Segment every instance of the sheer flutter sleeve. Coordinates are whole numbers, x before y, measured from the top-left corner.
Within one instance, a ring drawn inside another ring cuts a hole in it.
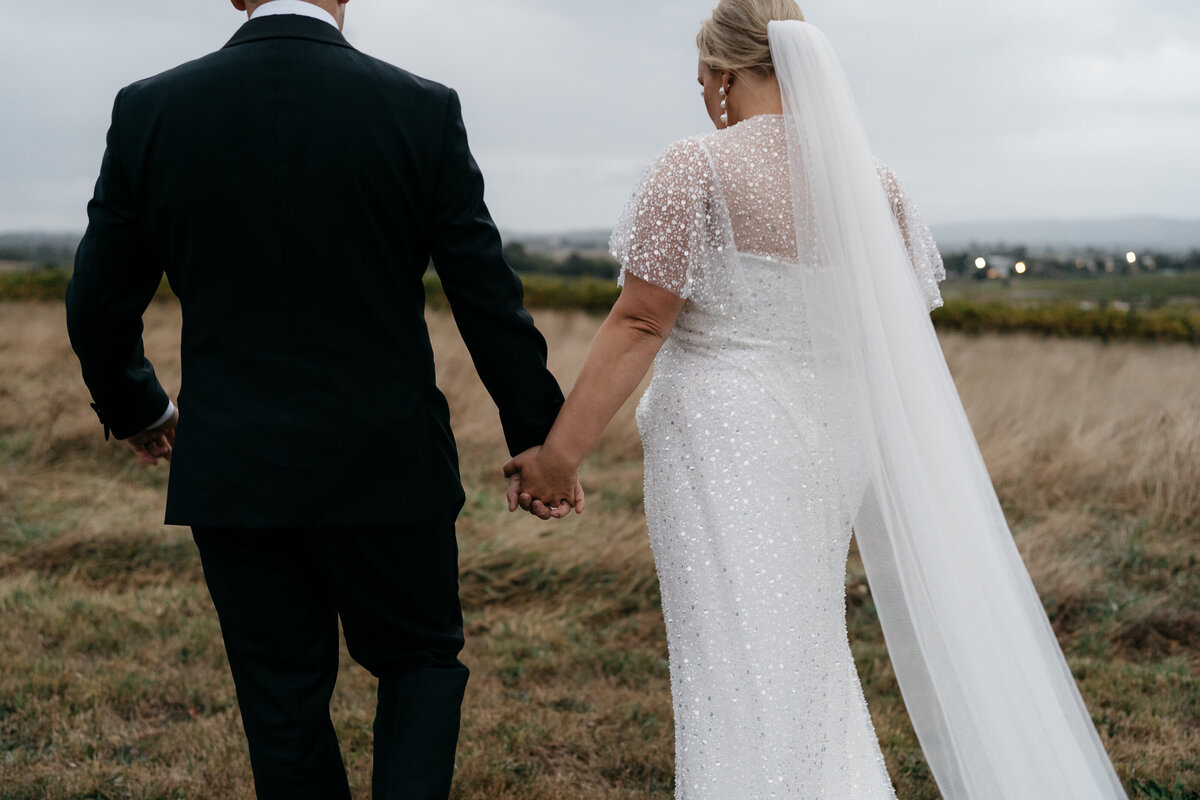
[[[619,282],[623,285],[626,274],[631,274],[684,298],[692,294],[702,271],[701,263],[712,246],[709,217],[712,203],[713,183],[711,165],[699,142],[693,139],[684,139],[672,145],[660,155],[646,172],[615,228],[610,243],[610,250],[621,266]]]
[[[944,305],[938,284],[947,277],[943,261],[933,236],[915,204],[900,184],[892,170],[878,161],[877,170],[886,191],[899,229],[904,239],[914,271],[929,309],[932,310]]]

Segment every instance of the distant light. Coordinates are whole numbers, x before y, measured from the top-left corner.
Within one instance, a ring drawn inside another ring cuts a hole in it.
[[[1024,274],[1027,270],[1027,266],[1025,262],[1021,261],[1016,264],[1014,268],[1018,274]]]
[[[1135,264],[1137,261],[1137,254],[1131,251],[1126,254],[1126,259],[1129,264]]]
[[[985,258],[981,257],[976,259],[975,264],[976,268],[982,270],[987,267],[987,262]]]

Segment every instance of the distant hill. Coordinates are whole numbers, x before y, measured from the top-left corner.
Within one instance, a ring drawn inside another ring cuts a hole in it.
[[[607,251],[611,230],[607,229],[592,229],[594,230],[571,231],[546,234],[528,234],[517,232],[507,232],[503,235],[506,241],[518,242],[533,250],[541,252],[563,250],[588,251]]]
[[[979,247],[985,248],[999,245],[1024,246],[1037,250],[1076,252],[1091,249],[1108,251],[1139,250],[1184,254],[1200,249],[1200,219],[1174,219],[1150,217],[1085,220],[1038,220],[939,224],[933,226],[935,236],[944,251],[964,250]],[[606,250],[611,231],[598,229],[550,234],[508,233],[505,238],[539,251],[578,250]]]
[[[933,225],[933,231],[943,251],[968,249],[1002,245],[1028,247],[1035,250],[1076,251],[1083,249],[1116,250],[1146,250],[1164,253],[1187,253],[1200,249],[1200,219],[1174,219],[1142,217],[1101,220],[1042,220],[964,223]]]
[[[1174,219],[1151,217],[1131,217],[1102,220],[1039,220],[937,224],[932,227],[942,252],[994,248],[1000,246],[1024,246],[1036,251],[1075,253],[1091,249],[1105,251],[1144,250],[1162,253],[1185,254],[1200,249],[1200,219]],[[77,233],[0,232],[0,261],[70,265],[81,235]],[[601,257],[607,250],[610,231],[605,228],[550,234],[529,234],[506,232],[506,242],[522,244],[533,252],[564,258],[571,252]]]
[[[0,260],[14,262],[30,262],[34,264],[44,264],[65,265],[73,262],[75,252],[82,235],[78,233],[55,233],[20,232],[0,234]]]

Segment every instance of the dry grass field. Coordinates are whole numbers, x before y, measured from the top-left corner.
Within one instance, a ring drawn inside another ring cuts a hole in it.
[[[65,339],[62,310],[58,305],[0,303],[0,800],[83,798],[234,800],[253,797],[234,694],[218,630],[189,532],[161,527],[166,471],[139,466],[122,445],[103,442]],[[1015,534],[1100,732],[1132,797],[1197,799],[1200,784],[1200,348],[944,334],[944,347]],[[661,800],[672,797],[672,729],[664,634],[641,507],[640,448],[628,406],[584,468],[590,511],[558,526],[505,512],[499,468],[505,457],[496,416],[446,315],[431,315],[442,385],[451,399],[469,499],[460,526],[468,644],[464,659],[472,669],[454,797],[458,800]],[[888,763],[902,800],[929,800],[938,796],[905,717],[860,564],[852,558],[847,577],[853,646]],[[332,709],[357,797],[369,794],[373,680],[347,657]],[[569,387],[598,321],[579,312],[538,312],[552,349],[552,369]],[[178,386],[178,309],[158,302],[147,315],[147,341],[166,386]]]

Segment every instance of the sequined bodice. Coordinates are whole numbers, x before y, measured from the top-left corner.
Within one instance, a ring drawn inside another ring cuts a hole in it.
[[[669,341],[671,345],[697,350],[708,349],[727,354],[777,355],[788,354],[797,363],[804,360],[809,348],[809,337],[804,315],[797,312],[795,300],[799,291],[801,265],[765,257],[732,253],[728,258],[739,263],[730,267],[756,286],[755,294],[747,296],[734,293],[721,294],[710,292],[688,299],[681,311]]]
[[[710,173],[697,184],[710,195],[692,210],[707,240],[697,248],[709,254],[702,264],[697,261],[688,282],[688,299],[679,316],[664,358],[669,358],[675,346],[695,351],[707,349],[727,357],[742,355],[788,354],[800,362],[808,349],[808,333],[800,310],[802,266],[798,261],[783,121],[782,116],[761,116],[694,140],[694,156],[703,156]],[[666,191],[668,200],[678,190],[673,186]]]
[[[806,189],[790,173],[786,124],[781,115],[762,115],[742,121],[730,128],[676,142],[665,151],[647,171],[612,235],[611,250],[622,266],[622,281],[628,272],[709,308],[736,305],[753,309],[756,303],[787,304],[800,314],[802,276],[788,275],[789,270],[758,269],[768,263],[802,269],[808,260],[805,255],[808,232],[797,227],[795,210]],[[913,271],[931,308],[942,304],[938,285],[946,273],[930,231],[890,170],[879,163],[880,180],[912,260]]]
[[[786,262],[798,261],[785,128],[783,116],[764,115],[749,119],[731,128],[706,135],[697,141],[710,161],[714,184],[716,204],[710,213],[715,228],[726,227],[725,231],[715,230],[714,234],[741,254],[762,256]]]

